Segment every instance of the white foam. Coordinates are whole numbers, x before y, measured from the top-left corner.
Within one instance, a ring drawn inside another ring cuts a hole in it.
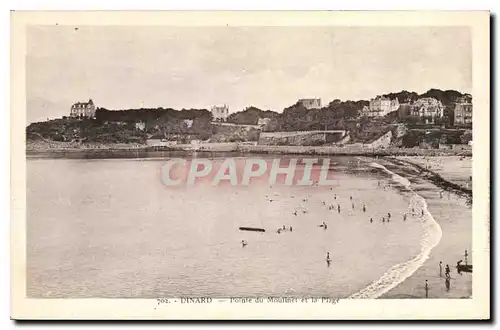
[[[411,184],[409,180],[389,170],[383,165],[376,163],[371,163],[370,166],[381,169],[391,176],[394,181],[400,184],[410,191],[412,195],[409,206],[419,212],[424,211],[421,224],[423,228],[423,235],[421,239],[421,249],[419,254],[414,258],[408,261],[394,265],[384,274],[377,280],[358,292],[348,297],[350,298],[357,298],[374,299],[379,297],[392,289],[401,283],[415,272],[419,268],[420,268],[429,257],[431,250],[440,242],[442,235],[442,231],[440,226],[428,210],[426,200],[411,189]]]

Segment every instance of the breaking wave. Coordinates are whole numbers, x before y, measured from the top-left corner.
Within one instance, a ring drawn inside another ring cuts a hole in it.
[[[423,209],[424,213],[421,222],[424,234],[421,239],[421,249],[419,254],[414,258],[408,261],[394,265],[384,274],[377,280],[358,292],[351,295],[349,298],[354,298],[375,299],[394,288],[414,273],[417,269],[421,267],[428,258],[433,248],[440,242],[442,235],[442,231],[440,226],[428,210],[426,200],[411,189],[411,182],[407,179],[389,170],[383,165],[376,163],[371,163],[369,166],[380,169],[392,176],[392,180],[405,187],[412,195],[410,202],[410,207],[413,207],[419,214]]]

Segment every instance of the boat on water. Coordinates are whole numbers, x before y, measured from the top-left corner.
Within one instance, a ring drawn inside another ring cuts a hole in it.
[[[462,260],[461,259],[458,263],[457,261],[457,267],[456,265],[457,271],[458,273],[465,272],[472,273],[472,265],[463,265],[461,264]]]
[[[246,231],[252,231],[261,232],[265,232],[265,229],[261,228],[251,227],[239,227],[239,230]]]

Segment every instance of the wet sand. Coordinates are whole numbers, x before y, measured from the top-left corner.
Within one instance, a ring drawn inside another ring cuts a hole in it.
[[[430,157],[408,156],[397,156],[396,159],[407,161],[422,166],[439,175],[444,179],[450,182],[457,184],[466,189],[472,189],[471,181],[472,169],[472,157],[458,156],[438,156]]]
[[[423,178],[421,171],[414,167],[397,165],[393,164],[386,159],[380,163],[392,171],[409,179],[414,190],[420,195],[425,198],[428,204],[428,209],[441,228],[442,232],[442,237],[439,243],[432,251],[427,262],[402,283],[380,298],[425,298],[425,283],[427,279],[429,288],[428,298],[470,298],[472,294],[472,273],[457,274],[456,266],[457,260],[464,260],[464,251],[469,251],[468,264],[473,264],[472,253],[472,211],[471,206],[467,204],[467,198],[452,192],[444,192],[442,199],[440,195],[441,188],[431,183]],[[446,290],[444,269],[448,263],[451,270],[450,290]],[[440,276],[439,261],[443,263],[442,277]],[[469,175],[465,170],[463,174],[468,179]]]

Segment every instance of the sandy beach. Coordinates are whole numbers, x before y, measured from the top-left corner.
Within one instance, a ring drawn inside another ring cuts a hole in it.
[[[407,161],[421,166],[439,175],[444,179],[450,182],[457,184],[466,189],[471,189],[472,161],[472,157],[464,156],[453,156],[448,156],[421,157],[409,156],[398,156],[397,159]]]
[[[428,298],[468,298],[472,296],[472,273],[466,273],[458,274],[456,270],[456,262],[464,259],[464,252],[468,251],[468,263],[473,264],[471,249],[472,243],[472,209],[468,204],[465,196],[452,192],[444,192],[441,199],[440,193],[443,189],[433,184],[424,178],[421,170],[414,167],[395,165],[386,159],[380,162],[392,171],[409,179],[415,192],[426,199],[429,211],[441,227],[442,235],[440,242],[432,251],[427,262],[402,283],[381,297],[384,298],[401,298],[405,297],[418,298],[425,298],[425,281],[428,281],[429,289]],[[466,170],[465,161],[461,167],[461,172],[457,171],[450,173],[445,171],[450,168],[459,168],[456,164],[459,157],[444,158],[440,157],[436,159],[428,158],[430,164],[440,164],[442,167],[433,167],[440,174],[448,174],[447,178],[453,177],[457,182],[466,182],[471,173]],[[445,288],[444,268],[447,264],[451,270],[451,282],[449,291]],[[405,160],[413,161],[421,165],[424,160],[420,157],[404,157]],[[441,276],[439,264],[442,260],[443,268]]]

